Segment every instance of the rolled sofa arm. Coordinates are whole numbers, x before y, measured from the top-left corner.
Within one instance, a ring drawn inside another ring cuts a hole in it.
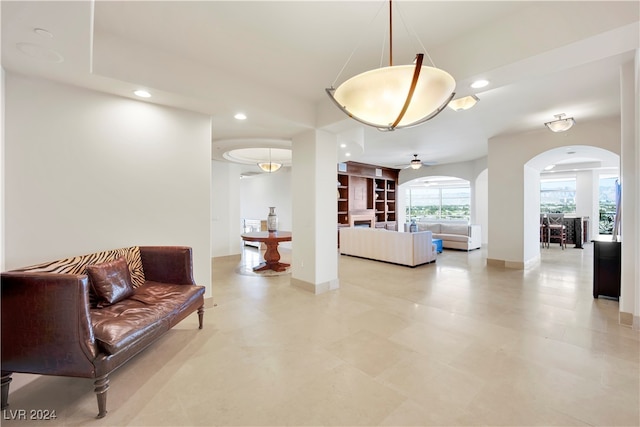
[[[3,371],[83,377],[92,378],[95,371],[93,362],[98,352],[89,313],[89,287],[87,275],[43,273],[7,272],[1,274],[1,362]]]
[[[145,278],[145,280],[163,283],[196,285],[193,276],[192,248],[184,246],[139,246]]]

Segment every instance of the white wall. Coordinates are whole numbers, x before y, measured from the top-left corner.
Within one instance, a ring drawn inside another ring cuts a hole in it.
[[[540,174],[538,170],[524,164],[524,178],[522,192],[523,196],[523,209],[525,217],[525,227],[521,232],[524,242],[539,242],[540,230],[539,226],[540,220]],[[535,245],[525,245],[523,251],[523,257],[525,260],[538,261],[540,253],[540,247],[538,243]]]
[[[338,275],[338,261],[336,220],[337,214],[336,189],[337,139],[335,135],[322,131],[307,131],[294,136],[292,143],[293,150],[292,185],[294,222],[292,229],[293,234],[292,271],[292,284],[317,293],[335,289],[339,286]]]
[[[475,187],[475,201],[473,213],[472,222],[481,226],[481,241],[483,245],[488,245],[488,170],[486,169],[477,176]]]
[[[593,176],[598,174],[592,170],[586,171],[579,171],[575,173],[576,181],[576,216],[589,216],[591,221],[593,218],[593,193],[598,194],[599,186],[594,187],[594,180]]]
[[[632,319],[623,319],[625,323],[632,323],[635,329],[640,329],[640,272],[637,267],[640,256],[640,211],[639,202],[636,198],[640,190],[640,181],[638,157],[638,151],[640,147],[639,115],[640,111],[640,50],[636,50],[634,60],[630,61],[622,66],[620,72],[621,109],[622,113],[621,122],[621,207],[622,211],[621,218],[622,264],[620,312],[630,315]]]
[[[5,72],[3,68],[0,68],[0,271],[5,271],[5,195],[5,174],[4,170],[5,156],[5,94]]]
[[[133,245],[185,245],[193,247],[195,280],[207,288],[207,296],[211,294],[210,240],[211,124],[208,116],[118,97],[14,74],[7,72],[5,91],[5,221],[6,269],[70,256]]]
[[[241,231],[240,212],[240,165],[234,163],[215,161],[211,161],[211,257],[232,255],[240,253],[240,236]]]

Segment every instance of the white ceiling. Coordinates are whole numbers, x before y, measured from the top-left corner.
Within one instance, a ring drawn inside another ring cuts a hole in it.
[[[382,46],[388,24],[387,1],[199,1],[132,1],[62,2],[2,1],[2,65],[5,69],[133,98],[132,91],[142,86],[154,95],[147,101],[200,112],[213,116],[212,158],[221,159],[228,149],[271,146],[283,148],[294,134],[318,126],[333,131],[350,131],[360,125],[342,116],[323,90],[365,70],[388,64],[388,47]],[[632,59],[639,42],[640,1],[588,1],[546,2],[534,1],[398,1],[394,2],[394,64],[409,63],[424,46],[438,67],[447,71],[457,80],[457,97],[475,93],[481,100],[472,110],[458,112],[448,109],[420,127],[387,132],[364,128],[364,152],[352,160],[392,167],[408,163],[416,152],[422,160],[443,164],[486,156],[488,139],[497,135],[535,130],[561,112],[575,118],[577,123],[619,115],[619,66]],[[477,78],[487,78],[492,84],[476,93],[468,85]],[[65,58],[61,63],[52,61],[51,49]],[[240,110],[249,118],[239,122],[232,117]],[[36,34],[34,28],[45,28],[53,37]],[[22,46],[31,56],[20,52],[18,43],[31,43]]]

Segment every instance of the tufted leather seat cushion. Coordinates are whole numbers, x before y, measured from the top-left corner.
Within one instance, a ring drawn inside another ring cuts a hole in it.
[[[160,335],[173,326],[176,322],[176,317],[180,315],[184,307],[194,304],[200,304],[199,300],[204,293],[204,287],[167,284],[147,281],[143,286],[136,288],[132,296],[113,305],[104,308],[91,310],[91,318],[96,340],[103,351],[109,354],[115,354],[138,340],[141,335],[148,336]]]

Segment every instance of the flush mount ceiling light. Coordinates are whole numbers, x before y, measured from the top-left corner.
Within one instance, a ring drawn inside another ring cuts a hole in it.
[[[473,107],[480,99],[474,95],[470,95],[465,97],[460,98],[450,101],[448,105],[449,107],[456,111],[460,111],[469,109]]]
[[[392,24],[392,1],[389,1],[389,66],[367,71],[350,78],[335,89],[333,85],[325,90],[340,110],[355,120],[383,131],[392,131],[396,129],[418,125],[434,117],[441,112],[453,97],[456,83],[451,75],[438,68],[423,65],[424,54],[418,52],[414,65],[393,65]]]
[[[269,161],[267,162],[261,162],[257,163],[261,170],[268,173],[272,173],[277,171],[282,167],[282,163],[273,162],[271,156],[271,149],[269,149]]]
[[[575,123],[574,118],[562,118],[566,115],[564,114],[553,115],[557,120],[545,123],[545,126],[554,132],[563,132],[569,130]]]

